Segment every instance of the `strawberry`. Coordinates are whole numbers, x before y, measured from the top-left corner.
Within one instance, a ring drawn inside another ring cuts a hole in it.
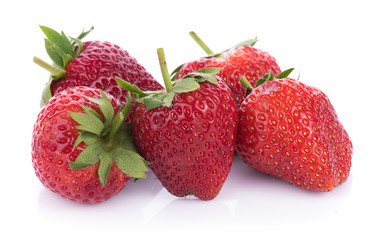
[[[140,91],[137,87],[118,79],[120,85],[138,96],[136,100],[141,103],[134,113],[132,123],[132,130],[137,147],[145,159],[150,162],[150,167],[166,189],[172,194],[179,197],[193,195],[203,200],[210,200],[217,196],[229,173],[234,156],[237,125],[237,114],[234,102],[229,89],[219,76],[214,76],[220,69],[212,68],[199,70],[171,83],[165,63],[165,57],[162,49],[157,49],[164,80],[166,87],[166,91],[146,92]]]
[[[106,200],[120,192],[131,177],[143,178],[147,169],[142,158],[136,152],[128,125],[124,121],[131,108],[131,98],[123,105],[115,98],[96,89],[82,86],[64,90],[52,97],[42,109],[34,126],[32,145],[32,162],[37,176],[45,187],[59,194],[68,199],[88,203],[94,203]]]
[[[289,78],[283,74],[275,80],[270,77],[265,83],[254,89],[245,99],[238,111],[238,135],[236,148],[243,161],[256,170],[284,180],[302,188],[317,191],[330,191],[339,184],[345,182],[349,175],[353,148],[352,143],[346,131],[340,122],[334,109],[328,98],[321,90],[307,85],[297,80]]]
[[[100,89],[114,96],[122,103],[126,101],[126,91],[120,88],[115,79],[117,77],[123,78],[145,90],[155,90],[162,89],[162,86],[147,72],[145,68],[141,65],[126,51],[114,44],[103,41],[90,41],[82,43],[81,39],[87,35],[92,29],[79,35],[77,38],[69,38],[62,32],[61,34],[45,26],[40,27],[46,36],[45,43],[46,51],[54,63],[53,66],[34,56],[34,62],[49,71],[51,74],[50,78],[43,92],[41,103],[41,107],[54,95],[63,90],[77,86],[86,86]]]
[[[262,50],[253,47],[257,40],[258,39],[251,39],[240,43],[235,46],[234,47],[220,53],[214,54],[198,36],[194,32],[190,32],[191,35],[196,41],[206,52],[208,56],[182,65],[175,70],[171,75],[178,79],[190,73],[203,68],[209,68],[211,67],[222,68],[218,75],[227,83],[232,93],[237,109],[245,98],[245,88],[240,84],[239,80],[243,75],[247,78],[252,85],[255,85],[257,80],[263,77],[267,73],[271,71],[276,75],[280,74],[280,69],[274,57]]]

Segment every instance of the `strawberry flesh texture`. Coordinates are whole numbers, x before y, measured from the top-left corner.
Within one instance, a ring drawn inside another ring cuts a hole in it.
[[[285,79],[266,82],[254,90],[248,95],[238,111],[238,126],[237,151],[245,163],[261,172],[280,178],[302,188],[319,191],[329,191],[339,184],[345,182],[349,175],[353,147],[348,135],[338,118],[334,109],[328,98],[323,92],[316,88],[308,86],[298,81],[289,78]]]
[[[136,59],[129,55],[129,53],[121,48],[117,45],[108,42],[100,41],[88,41],[83,44],[83,49],[80,55],[68,64],[65,77],[56,81],[52,82],[51,86],[52,96],[66,89],[78,86],[86,86],[103,90],[105,92],[110,94],[116,98],[122,103],[126,102],[127,98],[127,91],[119,86],[115,78],[118,77],[123,79],[145,91],[152,90],[152,91],[164,89],[141,64],[139,64]],[[133,109],[137,106],[133,103]]]
[[[177,79],[181,78],[190,73],[203,68],[216,67],[224,68],[218,74],[228,85],[231,91],[237,108],[240,106],[245,97],[245,90],[240,81],[241,76],[245,76],[250,83],[255,86],[256,82],[266,74],[272,71],[275,76],[279,74],[281,71],[274,57],[264,51],[248,46],[243,46],[224,53],[217,57],[208,57],[204,58],[184,64],[180,70]]]
[[[193,195],[204,200],[209,200],[216,197],[228,176],[234,156],[237,126],[237,112],[229,88],[217,77],[220,86],[207,83],[200,83],[200,88],[192,92],[175,95],[172,107],[168,108],[163,106],[147,111],[142,104],[137,107],[132,122],[133,134],[139,150],[147,161],[151,162],[150,167],[166,189],[172,194],[179,197]]]
[[[129,179],[114,163],[112,165],[106,185],[102,187],[97,172],[99,163],[82,169],[72,170],[69,165],[69,161],[75,161],[77,157],[83,150],[85,146],[83,142],[77,147],[73,149],[74,144],[79,134],[77,129],[78,123],[71,118],[68,112],[82,112],[81,104],[93,109],[102,116],[99,106],[84,97],[102,98],[98,90],[86,87],[77,87],[65,90],[59,93],[49,100],[47,104],[43,107],[34,126],[32,146],[32,162],[37,176],[46,188],[61,195],[66,198],[72,200],[87,203],[94,203],[103,201],[108,199],[115,195],[124,188]],[[120,104],[118,100],[107,93],[115,111],[120,108]]]

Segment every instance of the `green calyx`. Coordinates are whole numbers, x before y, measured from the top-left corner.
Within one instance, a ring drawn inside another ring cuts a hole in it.
[[[276,79],[280,79],[287,78],[289,75],[294,69],[295,68],[290,68],[280,73],[275,77],[272,71],[271,71],[263,76],[262,78],[257,80],[255,87],[252,86],[246,78],[245,76],[242,76],[240,79],[241,84],[245,87],[247,93],[246,95],[252,91],[250,90],[252,90],[267,81],[272,81]]]
[[[209,56],[203,57],[205,58],[209,58],[218,57],[225,53],[237,48],[244,46],[249,46],[253,47],[258,40],[257,38],[247,40],[239,43],[233,47],[219,53],[214,53],[205,43],[194,31],[191,31],[189,34],[196,42],[206,53]],[[180,70],[184,64],[183,64],[178,67],[170,74],[172,81],[174,81],[179,73]]]
[[[48,82],[43,92],[41,103],[41,108],[52,96],[50,88],[52,82],[59,79],[65,77],[68,64],[74,59],[82,52],[83,48],[83,44],[81,40],[93,30],[93,26],[89,31],[83,31],[77,38],[67,37],[63,32],[59,33],[51,28],[44,26],[40,26],[41,29],[46,36],[45,41],[45,47],[47,52],[49,56],[53,62],[53,64],[50,64],[36,57],[33,58],[33,61],[38,65],[51,73],[50,77]]]
[[[120,170],[130,177],[138,179],[147,177],[145,174],[148,170],[146,166],[147,163],[137,152],[136,146],[134,144],[130,125],[124,122],[130,112],[132,99],[130,94],[128,94],[128,100],[115,115],[114,110],[110,101],[104,93],[101,91],[102,98],[99,99],[86,97],[91,101],[97,104],[102,112],[103,118],[93,109],[86,106],[82,105],[83,112],[68,112],[72,119],[76,121],[79,125],[76,127],[80,132],[73,147],[76,148],[82,141],[85,145],[85,148],[78,156],[74,162],[69,162],[69,166],[74,170],[84,168],[99,163],[98,172],[99,178],[103,187],[106,183],[113,161]]]
[[[51,28],[44,26],[40,26],[41,29],[46,36],[45,41],[45,47],[47,52],[49,56],[53,62],[55,67],[60,68],[63,70],[67,70],[67,65],[82,52],[83,46],[81,39],[88,35],[93,29],[93,26],[89,31],[84,31],[76,38],[71,37],[67,37],[63,32],[59,33]]]
[[[189,74],[178,80],[172,82],[169,76],[167,68],[163,49],[159,47],[158,52],[160,65],[166,89],[167,90],[155,91],[143,91],[139,89],[136,85],[133,85],[119,78],[116,79],[118,83],[121,87],[134,94],[136,101],[144,104],[147,110],[149,110],[163,105],[167,107],[171,107],[175,94],[179,94],[194,91],[200,87],[199,83],[207,81],[209,83],[218,85],[218,82],[214,75],[218,73],[222,68],[205,68]]]

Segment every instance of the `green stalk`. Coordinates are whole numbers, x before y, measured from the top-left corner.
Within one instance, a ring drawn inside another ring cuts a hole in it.
[[[241,84],[245,87],[245,89],[249,88],[251,90],[255,88],[249,83],[249,82],[246,78],[245,76],[242,76],[240,79]]]
[[[166,89],[168,93],[172,91],[173,87],[171,80],[169,75],[167,66],[164,52],[163,48],[158,48],[157,51],[158,56],[161,70],[162,74]]]
[[[66,75],[66,71],[60,67],[55,65],[49,64],[42,60],[37,57],[34,57],[33,59],[34,63],[35,63],[38,65],[51,73],[51,80],[57,80],[65,77]],[[48,82],[47,87],[48,91],[50,91],[50,86],[51,82]],[[51,93],[48,93],[46,97],[48,97],[45,99],[50,99],[51,95]],[[43,97],[44,99],[44,94],[43,93]],[[47,102],[43,103],[44,104]],[[46,100],[42,100],[44,101]],[[45,93],[45,90],[44,91]]]
[[[204,43],[194,31],[192,31],[189,33],[191,36],[198,44],[208,55],[212,55],[214,54],[212,50]]]
[[[60,74],[58,73],[65,72],[63,69],[47,63],[41,59],[37,57],[34,57],[33,59],[34,63],[35,63],[41,67],[48,71],[53,75]]]

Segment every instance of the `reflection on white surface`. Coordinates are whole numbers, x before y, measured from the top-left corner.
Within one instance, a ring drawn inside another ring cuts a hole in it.
[[[238,203],[238,199],[235,199],[231,200],[226,200],[222,202],[227,206],[230,211],[232,215],[235,215]]]
[[[170,198],[168,195],[169,194],[165,188],[162,188],[156,196],[142,209],[143,219],[144,217],[144,223],[147,223],[156,215],[163,209],[173,201],[175,200],[175,197]]]
[[[92,223],[95,229],[100,224],[99,219],[109,219],[105,224],[133,227],[161,227],[165,226],[182,227],[190,225],[203,228],[220,226],[233,227],[231,226],[272,225],[315,224],[321,221],[334,221],[335,216],[350,198],[352,181],[351,175],[346,183],[327,193],[313,192],[302,189],[280,180],[257,172],[245,165],[237,156],[233,163],[231,172],[219,195],[212,201],[202,201],[193,197],[179,198],[172,195],[163,187],[151,171],[146,179],[142,179],[135,183],[130,182],[121,193],[105,202],[92,205],[78,203],[67,200],[45,189],[41,190],[39,201],[39,216],[42,221],[48,221],[56,216],[60,216],[59,221],[76,224],[84,221]],[[75,222],[71,221],[75,215]],[[308,218],[308,222],[303,221]]]

